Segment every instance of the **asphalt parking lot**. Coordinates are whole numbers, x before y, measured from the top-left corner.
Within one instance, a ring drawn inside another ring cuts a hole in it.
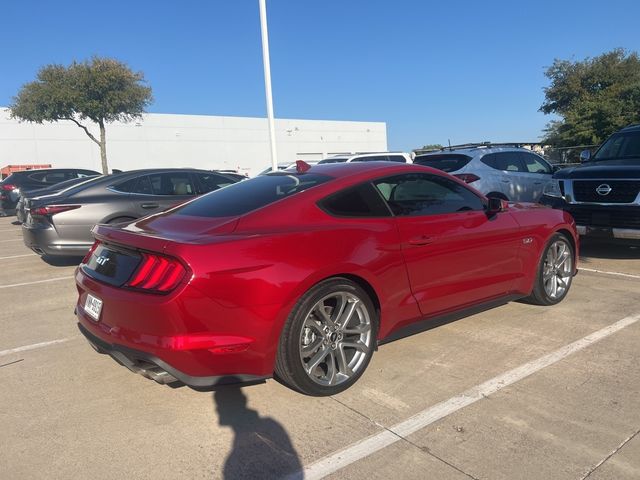
[[[515,302],[380,347],[362,379],[352,388],[332,398],[311,398],[295,393],[272,380],[258,385],[207,392],[162,386],[128,371],[106,356],[97,354],[77,331],[73,310],[76,298],[72,262],[48,264],[25,248],[13,218],[0,218],[0,429],[0,478],[114,478],[288,478],[517,479],[638,479],[640,470],[640,248],[585,244],[577,278],[566,301],[554,307],[539,307]]]

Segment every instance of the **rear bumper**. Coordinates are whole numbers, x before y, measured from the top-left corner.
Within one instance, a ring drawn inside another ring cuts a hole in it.
[[[264,380],[269,377],[242,374],[207,376],[191,376],[170,365],[152,354],[116,344],[111,344],[94,335],[79,322],[78,328],[92,346],[98,353],[110,355],[113,359],[133,372],[162,384],[170,384],[178,382],[196,388],[204,388],[221,385],[244,383],[256,383]]]
[[[61,240],[56,230],[52,227],[34,227],[23,224],[22,229],[24,244],[29,248],[39,255],[46,256],[81,256],[85,255],[92,245],[92,242],[82,243],[71,243]]]
[[[208,387],[225,383],[256,382],[272,376],[274,356],[269,347],[268,336],[272,323],[264,317],[258,317],[260,308],[247,309],[222,306],[188,284],[184,284],[168,295],[159,295],[136,292],[99,282],[85,273],[79,268],[76,272],[76,282],[79,294],[76,313],[80,329],[99,353],[106,353],[131,370],[162,383],[170,383],[176,380],[193,387]],[[95,321],[84,309],[88,293],[103,301],[99,319]]]

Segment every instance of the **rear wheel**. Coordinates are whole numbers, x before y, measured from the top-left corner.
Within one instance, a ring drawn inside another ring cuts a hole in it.
[[[307,395],[320,396],[332,395],[341,392],[357,381],[367,367],[372,356],[377,335],[378,324],[376,311],[370,298],[360,286],[350,280],[342,278],[334,278],[319,283],[302,296],[291,312],[281,334],[276,363],[276,377],[288,386]]]
[[[527,299],[529,302],[541,305],[552,305],[561,302],[567,294],[570,288],[573,276],[574,249],[571,243],[565,235],[561,234],[555,234],[551,239],[546,247],[539,264],[532,294]]]

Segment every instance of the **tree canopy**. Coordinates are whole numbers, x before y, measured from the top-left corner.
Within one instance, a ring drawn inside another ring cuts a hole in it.
[[[581,61],[557,60],[544,72],[552,83],[545,90],[545,101],[539,109],[546,114],[557,114],[560,118],[549,123],[545,131],[545,141],[555,146],[565,146],[599,144],[609,135],[619,129],[632,123],[640,122],[640,58],[636,52],[629,53],[622,49],[614,49],[613,51]]]
[[[108,173],[105,124],[116,121],[130,121],[141,116],[152,100],[151,88],[145,85],[144,75],[140,72],[134,72],[125,64],[115,59],[94,57],[90,61],[74,62],[68,67],[61,65],[48,65],[41,68],[35,81],[25,84],[20,90],[10,106],[11,116],[20,120],[38,123],[49,121],[69,120],[79,126],[100,147],[103,173]],[[87,119],[97,124],[100,131],[100,139],[96,138],[86,125]]]

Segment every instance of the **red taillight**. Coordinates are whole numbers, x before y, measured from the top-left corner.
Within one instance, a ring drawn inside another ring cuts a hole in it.
[[[460,179],[466,183],[471,183],[476,181],[480,179],[477,175],[468,173],[464,174],[454,174],[454,176]]]
[[[177,260],[162,256],[149,253],[143,253],[141,262],[129,281],[125,285],[129,287],[144,290],[166,293],[176,288],[183,278],[186,271],[183,265]]]
[[[9,191],[11,191],[18,188],[16,185],[12,184],[4,184],[0,185],[0,190]]]
[[[40,216],[53,215],[67,211],[76,209],[81,207],[80,205],[51,205],[42,207],[32,208],[29,210],[32,216]]]
[[[100,242],[96,240],[89,250],[85,256],[82,261],[82,264],[86,264],[89,260],[91,257],[91,256],[100,243]]]

